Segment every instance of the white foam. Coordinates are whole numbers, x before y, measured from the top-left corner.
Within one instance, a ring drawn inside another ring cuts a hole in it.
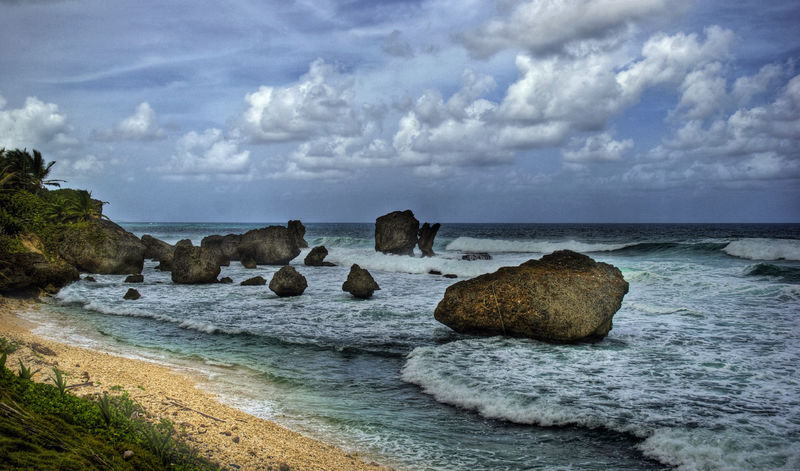
[[[368,250],[336,248],[331,250],[326,260],[341,266],[347,267],[355,263],[368,270],[378,270],[397,273],[426,274],[433,270],[446,274],[451,273],[463,277],[472,277],[495,271],[503,266],[508,265],[504,260],[483,260],[469,261],[441,256],[431,257],[422,257],[385,254]],[[518,264],[525,260],[519,260]]]
[[[459,237],[446,246],[447,251],[472,252],[505,253],[536,253],[547,254],[559,250],[570,250],[583,253],[590,252],[601,252],[618,250],[633,244],[586,243],[573,240],[559,241],[527,240],[514,240],[486,239],[467,237]]]
[[[742,239],[730,242],[722,251],[732,256],[752,260],[785,260],[800,261],[800,240],[790,239],[781,239],[752,238],[748,239]]]

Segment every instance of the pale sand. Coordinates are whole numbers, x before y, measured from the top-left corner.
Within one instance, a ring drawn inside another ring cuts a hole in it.
[[[80,385],[69,389],[71,393],[83,396],[103,393],[120,394],[119,387],[128,392],[131,398],[141,404],[154,420],[167,418],[177,425],[177,430],[185,429],[184,440],[199,450],[201,455],[230,469],[261,470],[278,470],[283,463],[293,470],[372,470],[386,469],[373,462],[367,464],[359,456],[291,431],[272,422],[258,418],[218,402],[214,395],[197,389],[197,382],[184,374],[154,363],[125,358],[107,353],[76,347],[42,338],[31,332],[35,325],[19,317],[16,313],[22,310],[37,309],[36,302],[0,296],[0,336],[20,343],[22,348],[9,356],[6,366],[16,371],[19,357],[26,366],[42,369],[33,377],[38,382],[48,381],[53,365],[68,373],[68,385]]]

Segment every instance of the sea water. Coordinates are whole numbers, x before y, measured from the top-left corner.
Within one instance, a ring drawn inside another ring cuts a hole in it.
[[[307,248],[291,264],[309,280],[303,296],[280,299],[264,286],[241,286],[237,283],[259,274],[268,280],[279,267],[263,266],[248,271],[235,261],[221,271],[236,283],[193,286],[171,284],[170,274],[155,270],[155,262],[146,261],[140,300],[123,302],[124,276],[98,275],[96,283],[83,280],[65,287],[38,317],[45,335],[191,369],[207,378],[201,386],[238,408],[401,469],[440,470],[528,470],[688,469],[692,470],[800,469],[800,225],[568,225],[444,224],[439,232],[433,258],[384,255],[374,251],[373,224],[307,224],[309,246],[326,245],[333,267],[307,267],[302,264]],[[561,249],[573,249],[620,268],[630,287],[608,337],[597,343],[553,345],[532,340],[458,335],[432,318],[434,309],[450,284]],[[263,224],[124,224],[138,236],[147,233],[171,243],[188,237],[197,245],[206,234],[242,233]],[[369,300],[356,300],[340,289],[353,262],[369,270],[382,289]],[[491,260],[462,261],[466,252],[489,252]],[[457,275],[457,280],[429,274],[431,270]]]

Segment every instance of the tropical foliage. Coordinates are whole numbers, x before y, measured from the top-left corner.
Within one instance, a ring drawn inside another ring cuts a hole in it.
[[[50,173],[55,161],[46,162],[41,153],[34,149],[31,153],[26,150],[17,149],[9,151],[0,148],[0,167],[1,171],[0,180],[3,188],[20,189],[35,192],[40,190],[47,186],[60,186],[61,180],[48,179]]]

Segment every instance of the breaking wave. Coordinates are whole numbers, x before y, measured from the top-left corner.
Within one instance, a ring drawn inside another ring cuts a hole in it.
[[[752,238],[748,239],[742,239],[730,242],[723,250],[727,254],[735,257],[752,260],[779,260],[800,261],[800,240],[792,239],[781,239]]]

